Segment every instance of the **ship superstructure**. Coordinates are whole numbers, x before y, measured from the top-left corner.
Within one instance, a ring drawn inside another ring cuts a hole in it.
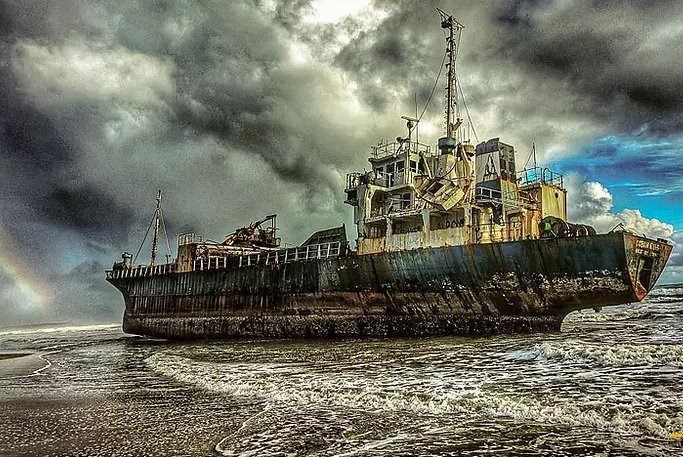
[[[438,139],[438,148],[434,149],[413,139],[420,119],[404,116],[407,121],[407,135],[391,142],[383,141],[374,146],[369,161],[372,167],[370,172],[348,174],[346,184],[346,202],[354,207],[354,219],[358,229],[358,254],[366,254],[386,251],[531,239],[552,235],[552,228],[559,223],[567,234],[580,235],[594,233],[590,228],[583,226],[572,227],[572,231],[560,221],[567,221],[567,194],[561,175],[549,169],[536,166],[517,172],[515,148],[496,138],[474,145],[470,141],[465,121],[459,115],[456,66],[457,49],[463,25],[441,11],[442,25],[446,32],[446,56],[447,76],[444,136]]]

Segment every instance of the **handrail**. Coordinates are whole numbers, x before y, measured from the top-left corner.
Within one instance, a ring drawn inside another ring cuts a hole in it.
[[[177,270],[177,265],[173,262],[168,264],[161,264],[152,266],[142,265],[136,267],[130,268],[114,269],[106,271],[106,278],[109,279],[144,277],[162,275],[173,273]]]
[[[542,183],[549,184],[564,189],[563,175],[552,170],[546,167],[545,168],[539,167],[533,167],[531,168],[525,169],[517,173],[517,180],[519,185],[523,186],[531,184]]]
[[[345,255],[348,242],[335,241],[331,242],[276,250],[262,251],[257,253],[234,256],[211,256],[207,258],[201,257],[193,260],[191,271],[200,271],[222,269],[233,267],[244,267],[256,265],[263,265],[284,264],[298,261],[313,260],[337,257]],[[177,272],[177,267],[175,263],[152,266],[140,266],[132,268],[106,270],[106,279],[134,278],[164,275]]]
[[[268,251],[261,253],[239,256],[238,267],[258,265],[268,265],[289,263],[299,261],[320,259],[334,257],[339,257],[345,253],[345,249],[348,243],[343,243],[339,241],[324,243],[290,248],[273,251]]]
[[[421,153],[427,156],[433,156],[432,150],[430,145],[425,144],[413,141],[406,141],[401,143],[397,142],[382,143],[371,147],[372,151],[372,158],[379,159],[393,155],[409,151],[412,153]]]

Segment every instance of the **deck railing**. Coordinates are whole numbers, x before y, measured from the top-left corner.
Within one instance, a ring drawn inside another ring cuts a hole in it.
[[[347,244],[337,241],[334,242],[282,249],[274,251],[268,251],[247,255],[239,256],[238,266],[242,267],[256,265],[265,265],[291,263],[297,261],[310,260],[337,257],[344,253]]]
[[[334,242],[267,251],[246,255],[222,257],[197,258],[193,262],[191,271],[201,271],[232,268],[239,268],[257,265],[263,265],[284,264],[293,262],[338,257],[346,253],[348,242]],[[107,279],[131,278],[146,277],[173,273],[177,271],[176,263],[151,266],[140,266],[132,268],[125,268],[105,271]]]
[[[563,175],[556,172],[548,168],[536,167],[525,169],[517,173],[517,180],[519,185],[522,186],[538,183],[543,183],[552,185],[564,189],[564,184]]]
[[[392,142],[382,143],[376,146],[371,146],[372,154],[371,159],[381,159],[390,156],[394,156],[400,153],[409,152],[417,154],[421,153],[425,156],[439,155],[437,153],[433,154],[432,151],[431,146],[413,141],[406,141],[404,142]]]
[[[132,278],[153,276],[158,275],[162,275],[175,272],[177,267],[175,263],[170,263],[168,264],[164,264],[152,266],[139,266],[132,268],[125,268],[113,270],[107,270],[106,275],[107,279]]]

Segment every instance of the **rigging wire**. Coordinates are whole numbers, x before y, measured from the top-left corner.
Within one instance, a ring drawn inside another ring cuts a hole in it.
[[[447,54],[448,53],[444,53],[440,68],[431,90],[427,101],[418,119],[418,123],[422,119],[433,97],[444,67]]]
[[[532,143],[532,150],[531,150],[526,162],[524,166],[524,170],[526,170],[530,160],[531,160],[532,154],[535,158],[535,143]]]
[[[149,233],[152,226],[154,222],[156,215],[156,210],[151,220],[144,237],[132,261],[133,265],[135,264]]]
[[[152,227],[157,216],[157,212],[156,209],[149,224],[144,237],[132,261],[133,264],[135,264],[139,256]],[[162,210],[159,207],[158,213],[164,233],[165,239],[166,239],[167,251],[166,256],[172,255],[169,239]]]
[[[161,224],[164,232],[164,235],[166,239],[167,249],[167,254],[166,252],[167,259],[171,257],[172,255],[171,246],[170,248],[170,243],[166,227],[165,222],[162,211],[160,208],[159,212],[159,216],[161,220]]]
[[[457,82],[458,88],[460,92],[465,110],[467,114],[469,126],[470,126],[474,135],[476,142],[479,143],[479,139],[476,130],[472,121],[471,115],[464,95],[464,91],[463,91],[460,83],[459,80]]]

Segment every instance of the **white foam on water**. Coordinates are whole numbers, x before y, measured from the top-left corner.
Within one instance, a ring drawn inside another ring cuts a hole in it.
[[[0,331],[0,336],[5,335],[41,334],[60,332],[80,332],[91,331],[112,330],[120,328],[120,324],[97,324],[93,325],[71,325],[48,327],[33,327],[9,329],[8,330]]]
[[[619,321],[646,319],[659,316],[658,309],[644,306],[639,308],[631,309],[605,310],[598,312],[591,310],[583,310],[570,313],[565,319],[565,322],[569,323],[574,322],[596,322]]]
[[[648,297],[683,297],[683,287],[674,286],[676,287],[657,287],[648,293]]]
[[[38,375],[42,374],[42,372],[52,367],[52,363],[46,358],[42,354],[38,354],[38,358],[44,362],[45,364],[44,366],[40,368],[33,371],[32,375]]]
[[[532,360],[567,361],[575,363],[584,363],[607,367],[638,366],[646,365],[653,366],[664,366],[683,367],[683,345],[677,344],[604,344],[572,341],[564,342],[546,342],[538,344],[528,351],[527,357]]]
[[[154,370],[177,381],[212,391],[264,400],[270,405],[299,405],[303,408],[313,406],[323,408],[333,407],[371,412],[407,412],[422,416],[447,414],[461,416],[470,420],[474,418],[506,417],[536,423],[588,428],[634,436],[652,436],[665,439],[668,431],[680,428],[683,418],[680,414],[670,417],[663,413],[643,412],[629,404],[610,404],[606,400],[580,401],[555,397],[543,399],[513,392],[509,394],[494,392],[471,381],[449,391],[416,386],[407,381],[408,388],[401,385],[402,380],[394,380],[395,387],[371,385],[360,373],[349,374],[320,367],[300,365],[291,367],[281,364],[218,363],[202,362],[176,355],[159,353],[147,359],[148,365]],[[537,349],[547,357],[576,357],[560,345],[544,343]],[[629,358],[631,351],[642,357],[642,349],[622,348]],[[658,348],[651,348],[648,357],[660,357]],[[683,352],[671,356],[678,363],[683,363]],[[614,360],[625,360],[624,355],[616,354]],[[601,357],[609,361],[611,356],[604,353]],[[223,455],[231,455],[228,450],[222,448]]]

